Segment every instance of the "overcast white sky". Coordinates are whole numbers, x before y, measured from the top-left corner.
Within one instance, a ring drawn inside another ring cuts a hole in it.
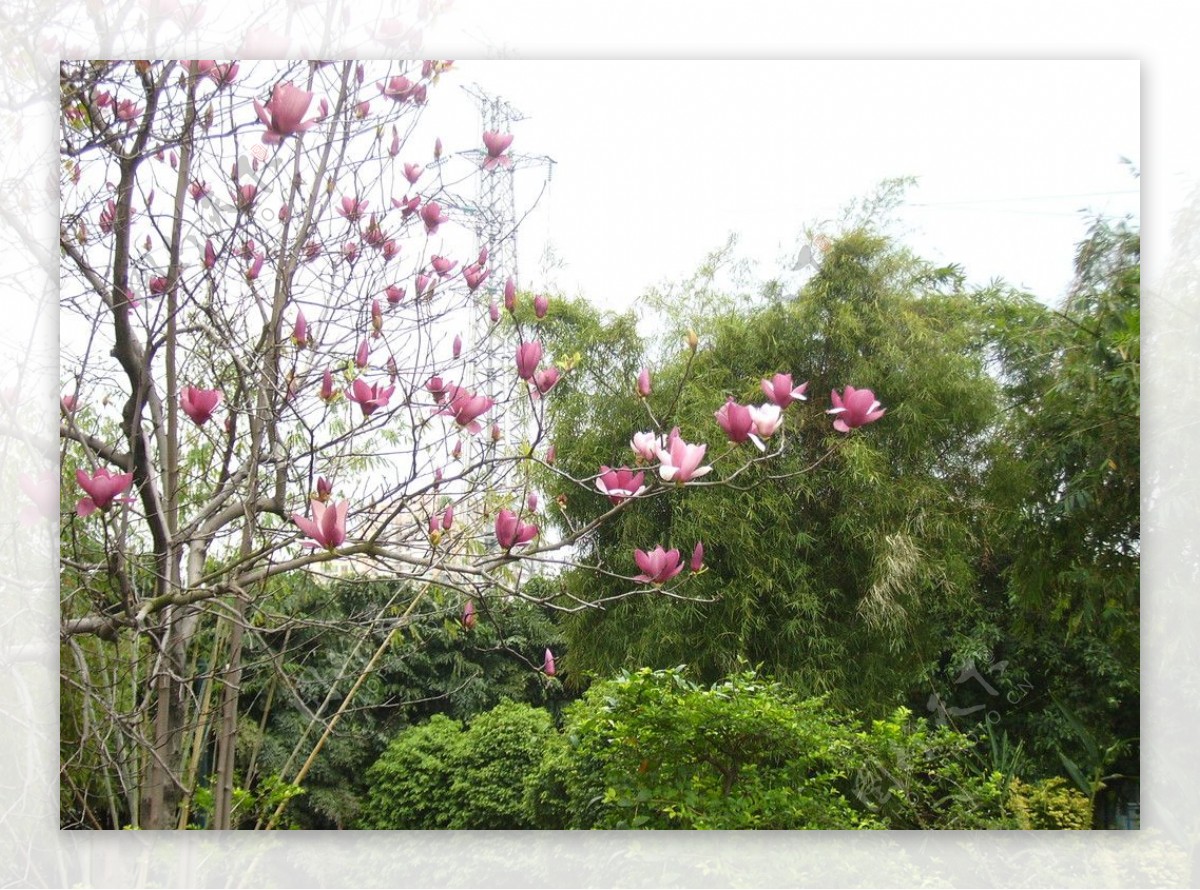
[[[460,86],[475,84],[503,97],[527,116],[514,127],[513,153],[554,158],[553,178],[539,208],[522,226],[519,244],[522,286],[582,294],[604,306],[626,307],[652,284],[689,275],[731,233],[738,234],[741,251],[769,275],[784,252],[795,249],[803,225],[834,217],[847,201],[868,194],[885,177],[914,176],[920,179],[899,219],[907,241],[929,259],[960,263],[974,282],[1002,277],[1052,303],[1069,283],[1074,246],[1085,234],[1084,208],[1137,215],[1139,184],[1120,159],[1127,156],[1140,167],[1138,61],[459,61],[432,97],[427,122],[449,145],[476,145],[480,126],[475,102]],[[517,173],[518,205],[533,200],[545,181],[545,166],[531,165]],[[548,244],[565,266],[545,275],[539,262]]]

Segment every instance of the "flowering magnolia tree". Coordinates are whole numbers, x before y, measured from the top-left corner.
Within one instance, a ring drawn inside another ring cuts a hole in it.
[[[395,579],[408,601],[382,603],[361,629],[391,628],[380,646],[349,666],[340,707],[311,715],[322,732],[284,786],[298,787],[356,690],[420,599],[433,599],[468,632],[499,597],[536,599],[522,583],[532,569],[569,563],[576,542],[636,498],[665,496],[706,476],[705,448],[677,430],[638,432],[628,461],[644,468],[602,466],[572,483],[612,503],[596,521],[549,539],[530,470],[554,470],[554,448],[543,436],[542,412],[572,362],[547,356],[537,328],[552,308],[546,298],[519,294],[509,271],[490,263],[500,244],[473,244],[467,190],[510,165],[511,133],[482,133],[480,144],[444,152],[440,140],[418,138],[423,110],[452,63],[266,63],[189,61],[63,62],[61,148],[63,568],[62,576],[63,792],[83,826],[188,827],[201,787],[211,794],[209,828],[232,828],[242,672],[286,667],[243,663],[246,637],[305,619],[265,608],[272,586],[291,573]],[[745,461],[770,459],[787,404],[804,393],[783,374],[763,383],[765,405],[720,407],[716,416],[733,443],[754,440]],[[626,593],[685,595],[688,576],[703,569],[703,545],[692,541],[687,573],[679,549],[649,540],[628,566]],[[839,431],[871,422],[882,413],[871,392],[848,389],[834,403]],[[554,653],[528,668],[554,677]],[[628,385],[648,394],[651,378],[645,372]],[[262,826],[274,827],[285,796]],[[556,609],[604,606],[555,602]]]

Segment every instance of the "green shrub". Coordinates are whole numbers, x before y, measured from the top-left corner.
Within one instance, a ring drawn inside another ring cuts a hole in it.
[[[1028,829],[1071,830],[1089,830],[1092,825],[1093,816],[1091,804],[1086,795],[1071,785],[1063,777],[1052,777],[1028,785],[1016,778],[1012,784],[1010,805],[1021,828]]]
[[[452,784],[453,773],[463,742],[462,724],[443,715],[435,715],[428,722],[408,728],[395,737],[386,750],[367,772],[368,796],[360,818],[360,826],[369,829],[430,829],[449,828],[455,806]]]
[[[818,700],[802,701],[777,684],[745,672],[707,688],[692,683],[678,670],[653,671],[645,669],[597,685],[568,709],[562,740],[552,745],[528,785],[526,801],[535,824],[547,828],[764,829],[880,827],[874,818],[851,804],[841,789],[857,762],[853,733]]]
[[[547,711],[505,699],[490,711],[478,715],[464,732],[462,723],[437,714],[426,723],[408,728],[398,735],[368,772],[369,793],[359,826],[377,829],[512,829],[533,827],[524,803],[524,780],[540,764],[547,741],[555,734],[552,721]]]

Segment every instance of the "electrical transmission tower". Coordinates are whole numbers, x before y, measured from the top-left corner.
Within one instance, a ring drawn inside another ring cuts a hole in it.
[[[547,184],[551,179],[554,161],[550,157],[508,152],[509,164],[483,169],[486,151],[474,150],[466,154],[479,163],[479,187],[477,203],[472,207],[464,208],[473,219],[478,249],[486,248],[489,256],[488,267],[494,271],[485,284],[485,293],[490,301],[500,302],[507,277],[511,276],[514,282],[520,284],[516,232],[518,223],[515,190],[515,173],[519,169],[545,165]],[[512,133],[513,125],[525,119],[524,115],[504,98],[487,93],[477,85],[463,88],[478,102],[483,132]],[[491,396],[496,397],[498,369],[488,364],[479,369]],[[485,334],[486,323],[481,312],[477,314],[479,328],[475,333],[477,339]]]

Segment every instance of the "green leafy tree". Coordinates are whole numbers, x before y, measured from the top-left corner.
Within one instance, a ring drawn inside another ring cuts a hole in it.
[[[582,601],[609,595],[635,573],[632,552],[659,544],[688,549],[703,540],[706,570],[688,585],[688,599],[633,599],[579,612],[563,625],[570,647],[568,672],[603,675],[619,669],[689,663],[709,682],[735,670],[741,659],[756,664],[808,694],[823,694],[882,716],[989,645],[987,624],[977,596],[982,504],[980,480],[993,460],[991,432],[1000,420],[999,383],[990,375],[981,296],[965,290],[957,269],[934,267],[869,231],[852,231],[827,246],[816,274],[793,296],[771,286],[751,305],[729,303],[707,321],[693,352],[681,331],[653,368],[654,390],[642,407],[629,379],[609,392],[605,410],[625,423],[588,424],[581,405],[592,393],[569,390],[556,401],[555,438],[563,473],[576,477],[634,460],[629,438],[658,417],[663,433],[676,424],[690,441],[707,441],[715,479],[733,480],[727,487],[689,486],[679,498],[640,501],[582,543],[590,559],[609,573],[570,571],[561,578],[566,592]],[[728,398],[744,404],[764,401],[757,382],[781,371],[809,384],[810,401],[789,406],[781,434],[790,444],[780,461],[734,470],[729,456],[754,453],[754,445],[729,446],[713,414]],[[828,394],[849,385],[872,390],[888,411],[880,421],[843,435],[832,430]],[[566,519],[579,524],[607,508],[605,499],[562,487],[571,507]],[[618,369],[600,361],[595,386]],[[703,302],[710,307],[715,297],[706,287]],[[686,293],[679,314],[690,318]]]

